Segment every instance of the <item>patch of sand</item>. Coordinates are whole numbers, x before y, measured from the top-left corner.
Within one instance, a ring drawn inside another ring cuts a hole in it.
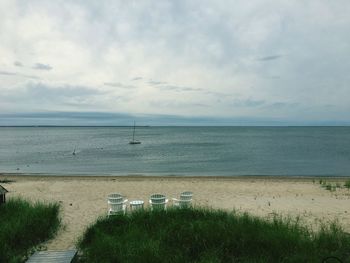
[[[232,178],[211,177],[96,177],[42,176],[8,176],[2,175],[0,179],[10,179],[16,182],[1,184],[10,191],[7,196],[11,198],[20,196],[33,201],[53,201],[61,203],[62,209],[61,215],[65,228],[60,230],[57,237],[43,245],[49,250],[68,249],[74,247],[77,240],[83,233],[87,226],[93,224],[98,217],[107,215],[107,194],[114,192],[119,192],[125,195],[129,201],[142,199],[147,207],[149,196],[153,193],[164,193],[170,199],[178,196],[180,192],[188,190],[194,192],[194,205],[240,211],[264,217],[270,217],[276,213],[280,215],[296,217],[300,216],[304,223],[313,227],[318,225],[320,220],[325,222],[337,219],[346,231],[350,233],[350,191],[346,189],[338,189],[334,193],[321,188],[317,178],[313,180],[309,178],[236,177]],[[333,181],[344,182],[345,178],[329,180]]]

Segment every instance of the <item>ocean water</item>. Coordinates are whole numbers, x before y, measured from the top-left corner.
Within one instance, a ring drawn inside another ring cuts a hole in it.
[[[143,143],[139,145],[129,145],[128,143],[132,136],[132,128],[128,127],[0,127],[0,172],[23,173],[118,175],[142,174],[147,175],[209,175],[226,176],[249,175],[308,176],[350,176],[350,127],[136,127],[136,138]],[[71,154],[76,147],[76,155]]]

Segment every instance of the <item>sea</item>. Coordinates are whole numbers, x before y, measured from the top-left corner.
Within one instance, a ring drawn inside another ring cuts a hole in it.
[[[135,139],[139,140],[143,143],[132,145],[128,143],[132,139],[133,127],[0,127],[0,173],[48,174],[53,176],[58,175],[127,175],[180,176],[350,176],[350,127],[136,127]]]

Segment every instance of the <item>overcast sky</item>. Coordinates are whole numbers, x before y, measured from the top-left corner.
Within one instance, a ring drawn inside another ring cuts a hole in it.
[[[29,1],[0,0],[0,110],[2,114],[61,112],[98,112],[137,115],[165,115],[201,118],[252,119],[288,121],[350,123],[350,0],[261,0],[223,1],[217,0],[129,1],[86,1]]]

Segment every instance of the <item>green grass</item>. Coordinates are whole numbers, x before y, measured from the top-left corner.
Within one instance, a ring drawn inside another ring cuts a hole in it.
[[[4,183],[5,184],[15,182],[14,180],[10,180],[6,178],[2,179],[0,179],[0,183]]]
[[[52,238],[60,226],[59,211],[59,204],[50,204],[38,203],[32,204],[22,199],[10,199],[4,204],[0,205],[0,262],[15,263],[22,262],[29,251],[35,246],[48,239]]]
[[[328,182],[325,180],[320,180],[321,187],[329,191],[333,192],[337,190],[337,188],[341,188],[341,185],[338,183],[333,184]]]
[[[332,191],[333,188],[331,184],[329,182],[325,187],[326,190]]]
[[[350,189],[350,180],[346,180],[344,184],[344,187],[347,187],[345,188]]]
[[[101,218],[93,225],[89,227],[77,245],[82,253],[81,262],[97,262],[102,263],[113,262],[118,263],[128,262],[159,263],[166,262],[173,263],[177,262],[181,263],[192,262],[200,263],[209,262],[309,262],[320,262],[326,256],[336,256],[342,259],[346,258],[346,253],[350,252],[350,237],[346,234],[334,223],[327,227],[323,226],[319,232],[313,233],[296,221],[278,218],[269,221],[245,214],[230,213],[218,210],[198,209],[171,209],[165,212],[161,211],[151,212],[147,210],[126,215],[121,215],[108,218]]]
[[[319,182],[320,186],[326,190],[333,192],[339,189],[345,188],[350,189],[350,181],[349,179],[345,181],[344,185],[342,186],[343,185],[339,182],[334,183],[330,183],[325,180],[320,179]]]

